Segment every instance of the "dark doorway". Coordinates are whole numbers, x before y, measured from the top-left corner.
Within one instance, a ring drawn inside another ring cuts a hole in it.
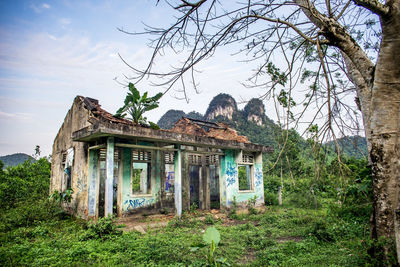
[[[98,213],[98,217],[104,217],[105,211],[105,189],[106,169],[106,161],[101,158],[102,155],[100,155],[100,161],[99,186],[99,196]]]
[[[190,174],[190,205],[191,207],[194,203],[197,207],[198,208],[199,206],[199,182],[200,166],[191,165],[189,166]]]
[[[219,177],[218,166],[212,165],[209,166],[210,176],[210,208],[213,209],[219,209],[220,207],[220,194],[219,181]]]

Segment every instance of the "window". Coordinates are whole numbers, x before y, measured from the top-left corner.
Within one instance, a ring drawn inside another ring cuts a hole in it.
[[[62,190],[72,189],[72,169],[74,154],[74,150],[73,148],[69,148],[67,151],[62,153],[61,165],[63,170],[64,175],[63,176],[63,186]]]
[[[175,167],[174,162],[175,164],[174,158],[175,160],[174,153],[166,152],[164,153],[165,167],[165,185],[164,189],[166,193],[173,193],[174,191],[174,175]]]
[[[134,150],[132,153],[132,161],[133,159],[132,168],[132,173],[131,182],[132,194],[151,194],[151,163],[152,153],[149,151],[138,151]]]
[[[241,162],[238,166],[239,191],[240,190],[242,191],[247,190],[253,190],[254,178],[253,180],[254,174],[254,156],[251,154],[243,154],[242,157]]]

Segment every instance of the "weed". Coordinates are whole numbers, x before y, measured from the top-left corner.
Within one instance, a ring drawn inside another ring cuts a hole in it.
[[[97,222],[89,223],[88,225],[88,229],[82,233],[79,239],[82,241],[85,241],[91,239],[99,239],[104,240],[113,237],[118,236],[122,234],[122,231],[118,229],[120,228],[114,224],[113,218],[110,216],[108,217],[100,218]]]
[[[190,213],[196,213],[197,208],[198,210],[198,206],[195,202],[191,204],[190,207]]]
[[[211,225],[215,224],[215,222],[214,218],[211,214],[207,214],[204,221],[205,224]]]
[[[256,209],[255,210],[255,205],[257,200],[257,196],[252,197],[254,198],[249,198],[248,201],[248,211],[250,215],[253,215],[258,213]]]

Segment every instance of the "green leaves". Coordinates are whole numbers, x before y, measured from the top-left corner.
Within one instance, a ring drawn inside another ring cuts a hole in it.
[[[124,101],[124,106],[117,110],[116,114],[114,116],[119,118],[123,118],[129,114],[131,118],[127,118],[138,124],[148,124],[146,118],[142,116],[146,112],[154,109],[159,106],[159,100],[163,94],[159,93],[152,97],[148,97],[148,92],[146,92],[140,97],[140,93],[134,85],[133,83],[129,83],[128,88],[129,91]],[[151,123],[152,128],[155,128],[153,123]]]
[[[220,241],[220,234],[218,230],[214,227],[210,227],[208,228],[207,228],[203,236],[203,240],[208,244],[212,244],[213,241],[217,246]]]

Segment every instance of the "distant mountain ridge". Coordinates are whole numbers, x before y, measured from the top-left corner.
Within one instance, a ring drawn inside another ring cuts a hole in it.
[[[340,149],[342,153],[350,157],[360,158],[368,156],[367,155],[368,151],[366,138],[361,136],[350,136],[346,137],[338,138],[337,141]],[[336,152],[336,146],[334,141],[331,141],[324,144],[329,147],[334,151]]]
[[[170,129],[174,126],[175,122],[184,117],[203,120],[221,122],[225,122],[238,131],[239,134],[247,136],[251,142],[274,147],[277,148],[282,129],[267,116],[265,114],[265,107],[262,101],[256,98],[251,99],[246,105],[243,110],[239,110],[236,102],[234,98],[228,94],[219,94],[212,99],[204,115],[198,112],[194,111],[187,113],[181,110],[169,110],[160,118],[157,124],[164,129]],[[365,157],[367,151],[365,138],[358,136],[351,136],[338,139],[339,144],[342,152],[348,156],[359,158]],[[332,151],[335,151],[335,146],[333,141],[324,144]],[[297,144],[304,150],[307,145],[304,139],[299,136],[299,140],[301,140],[301,144]]]
[[[1,160],[4,164],[4,167],[13,166],[15,166],[23,163],[28,160],[36,161],[35,160],[35,159],[29,155],[28,155],[24,153],[17,153],[13,154],[4,156],[0,156],[0,162]]]
[[[211,121],[223,122],[227,123],[232,127],[237,130],[240,135],[246,135],[251,142],[275,147],[276,143],[276,134],[280,132],[280,127],[265,115],[265,108],[261,100],[257,99],[251,99],[244,108],[243,110],[239,110],[235,99],[231,96],[227,94],[219,94],[212,99],[204,115],[198,112],[193,111],[187,114],[181,110],[169,110],[160,118],[157,124],[164,129],[171,129],[176,121],[183,117]]]

